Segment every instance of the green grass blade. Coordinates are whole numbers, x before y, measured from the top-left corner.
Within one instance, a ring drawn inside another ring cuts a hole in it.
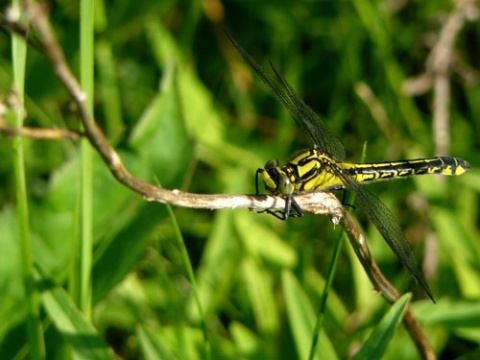
[[[478,332],[478,325],[480,321],[480,302],[477,298],[471,297],[473,298],[453,299],[444,298],[438,301],[437,305],[433,306],[427,302],[422,302],[416,303],[413,309],[415,315],[421,323],[430,325],[441,326],[450,329],[462,329],[462,332],[466,333],[471,330],[473,334]],[[475,334],[472,339],[476,336]]]
[[[310,339],[314,329],[314,312],[310,303],[304,291],[292,273],[288,271],[284,271],[282,275],[282,280],[284,295],[286,300],[286,304],[289,323],[292,331],[299,359],[306,359],[311,348],[311,344]],[[320,334],[318,344],[316,347],[314,359],[337,359],[337,354],[333,345],[323,330]]]
[[[87,318],[91,318],[92,306],[92,286],[91,282],[92,260],[93,236],[93,184],[93,165],[92,161],[93,151],[88,141],[83,138],[81,146],[82,161],[81,166],[81,226],[79,260],[79,283],[80,289],[78,303],[80,308]],[[80,6],[81,15],[80,34],[80,79],[82,87],[87,99],[87,107],[91,115],[93,115],[93,104],[94,92],[93,88],[94,56],[93,46],[94,40],[94,28],[93,24],[94,16],[94,4],[93,0],[82,0]]]
[[[211,347],[207,329],[205,317],[202,305],[200,299],[198,289],[196,283],[195,277],[186,246],[178,224],[176,218],[170,205],[166,204],[167,209],[171,220],[174,232],[175,238],[180,249],[182,258],[187,270],[187,275],[191,284],[200,319],[202,331],[204,339],[204,345],[205,359],[211,359]]]
[[[155,334],[147,328],[143,327],[139,327],[137,330],[137,334],[140,344],[142,348],[142,352],[145,359],[175,359],[174,355],[170,353],[166,347],[162,345],[160,341],[158,336],[155,336]]]
[[[45,347],[43,339],[43,333],[40,318],[40,312],[39,295],[36,289],[33,274],[33,260],[31,240],[25,172],[24,149],[24,142],[22,137],[16,136],[13,141],[13,162],[16,188],[17,210],[18,225],[20,241],[20,260],[23,280],[28,311],[27,316],[27,327],[30,351],[29,356],[33,359],[41,359],[45,357]],[[18,129],[22,127],[25,114],[24,111],[24,96],[25,70],[27,49],[25,41],[17,35],[12,35],[12,56],[14,88],[16,92],[18,102],[15,114],[15,125]],[[13,6],[19,6],[20,1],[12,1]]]
[[[122,110],[122,104],[115,71],[116,64],[113,53],[112,44],[106,41],[99,41],[96,46],[96,60],[100,81],[100,89],[101,95],[105,102],[105,112],[104,110],[106,134],[109,138],[115,140],[119,139],[123,131]]]
[[[320,335],[320,330],[321,330],[326,309],[327,300],[333,281],[336,270],[337,265],[343,243],[344,235],[343,230],[339,235],[335,244],[334,252],[332,258],[327,275],[325,286],[320,301],[319,309],[317,315],[315,326],[314,328],[312,341],[308,358],[309,360],[313,360],[317,343]]]
[[[401,321],[411,299],[412,295],[408,293],[401,297],[396,301],[385,315],[359,351],[354,358],[356,360],[379,359],[383,358],[388,345],[392,339],[396,328],[397,328]]]
[[[98,334],[96,330],[84,315],[74,304],[72,300],[62,287],[52,285],[48,279],[42,278],[45,288],[41,295],[42,301],[48,316],[52,321],[56,329],[63,337],[66,342],[70,345],[74,358],[79,359],[115,359],[115,356]]]

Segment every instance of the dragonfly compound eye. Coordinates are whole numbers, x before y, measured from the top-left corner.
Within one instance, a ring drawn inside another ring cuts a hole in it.
[[[265,168],[266,169],[273,169],[279,166],[279,164],[277,160],[270,160],[266,163]]]

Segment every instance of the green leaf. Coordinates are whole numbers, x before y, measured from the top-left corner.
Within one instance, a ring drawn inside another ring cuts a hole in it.
[[[416,316],[421,323],[432,325],[440,325],[452,328],[478,328],[480,321],[480,298],[462,299],[444,299],[439,300],[436,305],[426,302],[416,303],[413,309]]]
[[[262,350],[262,344],[260,338],[253,332],[248,328],[242,324],[235,321],[230,324],[229,329],[232,338],[239,353],[248,358],[267,358],[266,354]]]
[[[276,265],[283,267],[291,268],[297,264],[297,254],[292,246],[285,241],[273,230],[265,226],[258,217],[253,218],[250,214],[240,211],[234,218],[236,229],[239,235],[240,240],[242,240],[242,245],[246,247],[248,253],[258,258],[261,258]]]
[[[162,344],[157,334],[156,334],[149,329],[141,326],[137,330],[137,335],[139,340],[143,355],[144,359],[173,359],[175,358]]]
[[[142,115],[130,139],[130,144],[140,155],[144,167],[149,170],[150,178],[157,177],[163,187],[179,186],[178,182],[182,179],[193,157],[193,148],[192,141],[188,138],[184,122],[178,86],[177,69],[172,65],[166,69],[160,91],[152,100],[148,107]]]
[[[240,268],[242,277],[245,284],[249,299],[253,309],[257,326],[262,333],[271,333],[275,331],[279,328],[278,310],[271,281],[268,273],[265,268],[251,257],[244,257]]]
[[[57,330],[63,337],[70,346],[74,358],[79,359],[115,359],[114,353],[103,341],[92,324],[88,322],[80,311],[74,304],[64,289],[51,283],[48,279],[43,278],[43,290],[41,296],[42,301],[48,316],[51,320]]]
[[[385,353],[386,349],[392,338],[396,329],[402,320],[411,298],[411,294],[407,293],[401,297],[395,302],[370,335],[360,350],[354,357],[355,360],[368,359],[381,359]]]
[[[469,235],[459,216],[447,208],[436,208],[430,210],[432,221],[434,224],[438,234],[442,248],[442,255],[451,262],[451,267],[456,276],[456,281],[462,293],[465,297],[480,297],[480,278],[478,274],[478,265],[480,262],[480,248],[477,237]]]
[[[238,255],[239,251],[238,243],[233,235],[232,216],[230,212],[223,211],[216,214],[215,219],[204,248],[201,261],[196,273],[198,292],[207,318],[211,313],[215,313],[231,292],[232,286],[234,285],[241,259]],[[192,295],[187,308],[187,312],[190,319],[195,322],[199,321],[199,317],[198,310]]]
[[[192,71],[191,67],[187,65],[181,50],[167,28],[157,19],[152,17],[149,21],[146,22],[147,34],[158,65],[163,70],[169,67],[169,62],[174,62],[178,69],[178,90],[181,98],[182,109],[189,132],[192,136],[202,144],[215,146],[223,139],[225,130],[222,119],[219,115],[214,103],[214,99],[212,95],[199,79],[197,75]]]
[[[283,290],[286,302],[287,312],[289,324],[294,337],[295,346],[297,350],[298,358],[303,359],[307,359],[310,350],[313,337],[315,313],[302,287],[294,276],[289,270],[282,273],[282,280]],[[333,345],[323,329],[321,330],[314,356],[315,359],[336,359],[338,358]]]

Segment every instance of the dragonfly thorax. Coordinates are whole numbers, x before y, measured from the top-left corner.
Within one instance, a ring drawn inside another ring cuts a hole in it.
[[[296,193],[330,189],[336,189],[344,187],[341,181],[334,173],[333,167],[338,167],[336,162],[327,155],[318,151],[318,149],[314,148],[300,152],[290,159],[288,163],[281,167],[277,160],[271,160],[267,162],[264,169],[258,169],[257,172],[261,177],[267,191],[272,194],[281,195],[288,195]]]
[[[325,190],[333,190],[343,188],[344,184],[339,174],[342,173],[339,162],[335,161],[330,155],[322,151],[317,147],[302,151],[293,156],[285,167],[287,173],[289,174],[291,181],[294,185],[296,192],[305,192]]]

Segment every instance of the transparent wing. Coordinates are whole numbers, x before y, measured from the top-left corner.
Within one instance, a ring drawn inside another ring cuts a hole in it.
[[[357,198],[357,202],[366,214],[370,220],[375,226],[404,266],[406,267],[411,275],[422,287],[434,303],[435,301],[422,272],[419,267],[414,254],[407,241],[397,221],[389,209],[376,197],[348,176],[344,175],[341,169],[337,168],[333,171],[344,183],[346,188],[352,191]]]
[[[334,159],[341,162],[345,156],[344,146],[338,137],[334,134],[314,111],[307,105],[302,100],[274,66],[270,63],[275,75],[275,79],[268,74],[257,64],[255,60],[248,55],[237,43],[227,31],[226,33],[230,40],[237,50],[287,110],[305,134],[312,145],[316,145],[321,151],[326,153]]]

